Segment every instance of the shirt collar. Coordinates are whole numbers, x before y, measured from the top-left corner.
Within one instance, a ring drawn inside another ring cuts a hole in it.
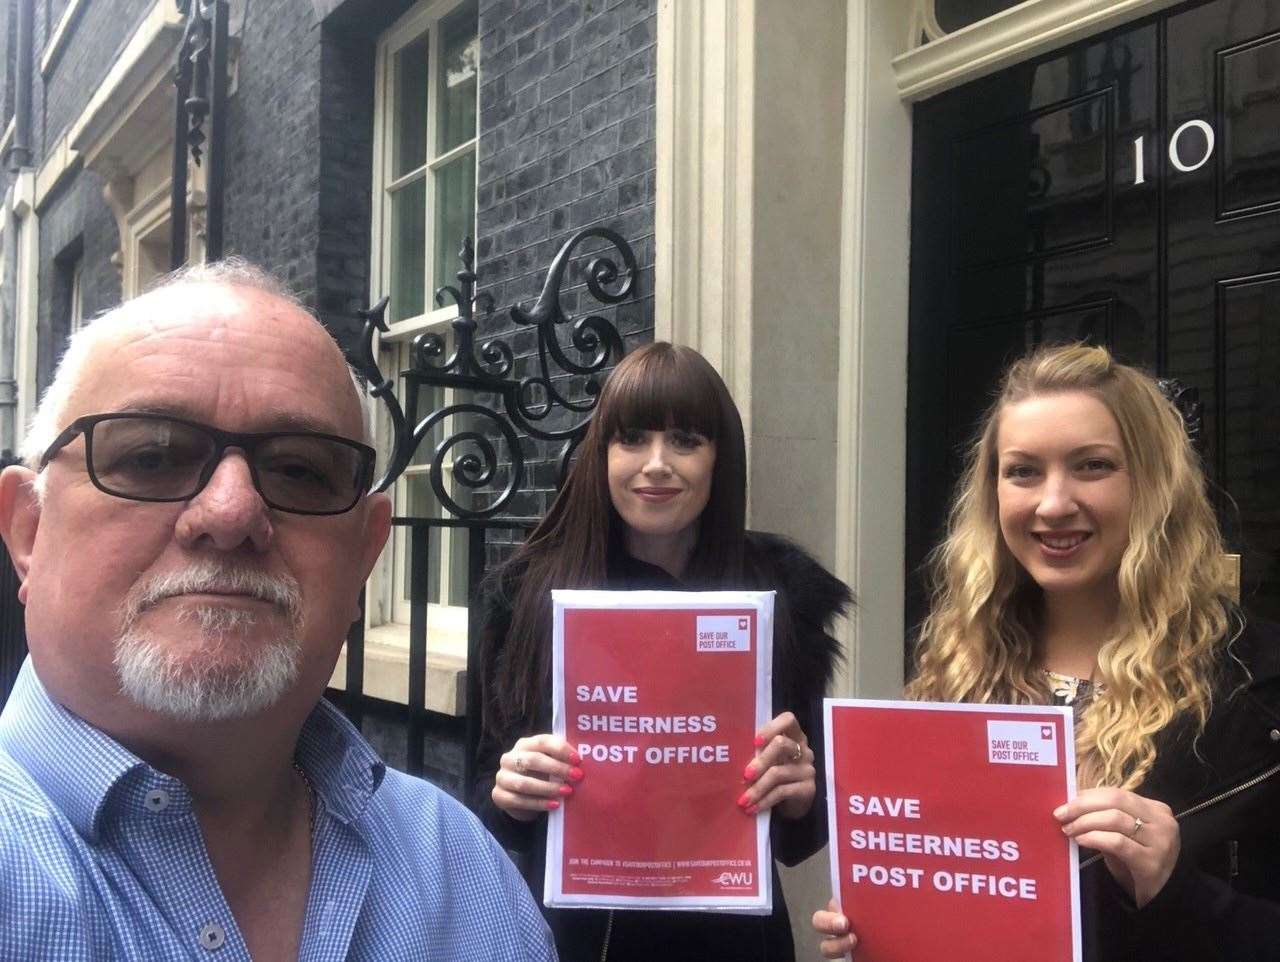
[[[135,771],[141,777],[129,780],[131,789],[180,784],[152,767],[104,733],[54,701],[41,683],[28,656],[21,669],[0,719],[0,747],[22,766],[82,836],[94,841],[112,790]],[[306,720],[298,740],[297,757],[331,815],[348,824],[360,817],[385,777],[385,765],[345,716],[323,699]]]
[[[98,822],[112,788],[135,769],[147,767],[146,763],[102,732],[54,701],[41,683],[28,656],[23,665],[0,718],[0,746],[21,765],[82,836],[96,839]]]
[[[360,817],[382,782],[386,771],[385,764],[353,725],[332,704],[322,699],[308,718],[300,734],[297,749],[298,762],[307,773],[329,814],[346,823],[351,823]]]

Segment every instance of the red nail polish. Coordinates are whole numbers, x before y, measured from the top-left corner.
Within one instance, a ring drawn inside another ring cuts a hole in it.
[[[554,810],[560,808],[560,801],[554,799],[547,801],[546,806],[549,810]]]
[[[575,751],[571,750],[570,755],[570,760],[573,765],[580,765],[582,760],[580,755]]]
[[[756,735],[753,740],[754,747],[758,749],[763,747],[766,743],[766,739],[761,735]]]
[[[567,784],[561,784],[558,789],[559,793],[563,796],[568,796],[574,793],[573,787]]]
[[[748,791],[741,794],[736,803],[740,807],[745,807],[749,803],[750,799]]]
[[[746,807],[745,813],[752,816],[758,814],[758,806],[753,804]]]
[[[749,782],[755,779],[757,773],[753,764],[748,764],[745,768],[743,774],[743,780]]]
[[[570,769],[569,774],[569,778],[573,781],[577,782],[584,778],[584,772],[579,768],[575,767]]]

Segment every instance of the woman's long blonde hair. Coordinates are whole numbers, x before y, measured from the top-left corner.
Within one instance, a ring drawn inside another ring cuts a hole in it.
[[[1012,365],[969,456],[949,518],[947,538],[930,556],[931,610],[922,626],[915,677],[907,687],[909,697],[923,700],[1019,704],[1048,702],[1048,684],[1036,664],[1036,638],[1041,606],[1040,590],[1009,552],[999,530],[997,496],[997,431],[1004,406],[1038,395],[1079,391],[1100,399],[1117,421],[1129,470],[1132,499],[1128,542],[1117,573],[1121,608],[1111,636],[1101,648],[1094,680],[1101,688],[1076,727],[1079,786],[1114,786],[1131,789],[1143,782],[1156,758],[1155,736],[1173,721],[1186,718],[1201,732],[1211,707],[1215,655],[1227,642],[1233,607],[1221,533],[1206,495],[1204,475],[1179,413],[1148,375],[1114,360],[1104,348],[1075,345],[1041,349]]]

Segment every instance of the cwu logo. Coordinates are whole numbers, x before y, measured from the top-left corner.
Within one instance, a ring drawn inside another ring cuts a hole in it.
[[[715,884],[724,887],[751,887],[753,880],[753,873],[748,871],[733,872],[725,871],[709,880]]]

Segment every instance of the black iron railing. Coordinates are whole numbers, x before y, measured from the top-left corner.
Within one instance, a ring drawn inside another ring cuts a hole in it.
[[[593,312],[572,320],[561,309],[561,290],[580,247],[590,241],[613,250],[588,253],[581,275],[588,293],[603,305],[617,304],[634,295],[638,270],[635,254],[624,238],[605,228],[589,228],[571,237],[552,260],[541,293],[532,309],[511,308],[516,325],[537,331],[537,350],[526,360],[530,373],[517,377],[517,358],[507,339],[477,339],[476,312],[491,313],[492,299],[475,293],[477,277],[471,238],[463,240],[458,284],[436,292],[437,305],[450,298],[458,308],[451,339],[435,331],[419,334],[411,344],[409,369],[399,373],[405,387],[403,408],[392,380],[381,374],[374,342],[378,332],[386,332],[387,298],[361,314],[365,332],[355,364],[369,382],[371,394],[386,404],[394,434],[388,466],[375,488],[384,491],[402,474],[423,442],[435,441],[427,477],[445,518],[397,517],[392,523],[409,531],[409,635],[406,770],[422,775],[424,735],[432,721],[448,724],[426,709],[429,591],[434,568],[449,559],[431,556],[431,534],[448,528],[466,537],[469,608],[466,681],[464,791],[470,788],[479,733],[480,692],[477,651],[480,635],[476,594],[484,574],[489,533],[528,531],[537,519],[509,516],[511,507],[530,479],[521,440],[529,437],[559,446],[557,484],[562,483],[597,402],[604,375],[623,355],[623,342],[614,324]],[[364,628],[357,623],[348,636],[345,691],[330,695],[358,725],[373,702],[364,692]],[[424,413],[418,408],[438,387],[443,403]],[[576,376],[579,390],[568,392],[565,375]],[[461,425],[449,434],[443,430],[446,424]]]

